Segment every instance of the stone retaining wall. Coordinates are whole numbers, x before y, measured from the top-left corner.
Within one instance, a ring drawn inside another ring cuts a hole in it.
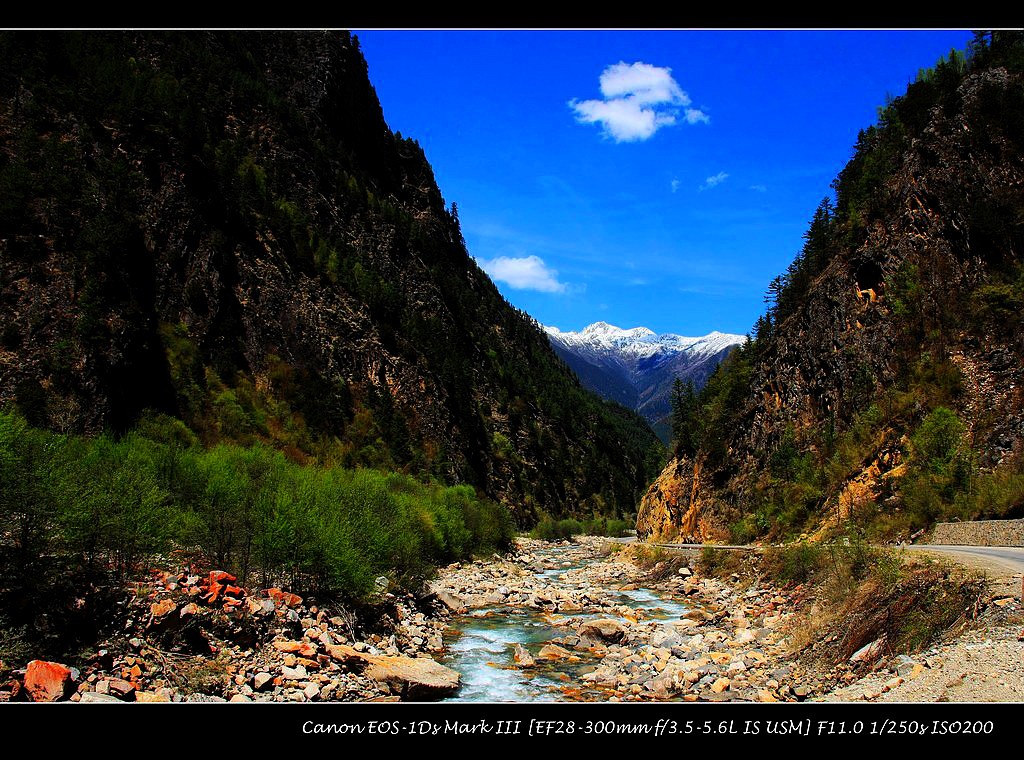
[[[936,523],[930,543],[948,545],[1005,546],[1024,546],[1024,518],[1013,520],[994,520],[945,523]]]

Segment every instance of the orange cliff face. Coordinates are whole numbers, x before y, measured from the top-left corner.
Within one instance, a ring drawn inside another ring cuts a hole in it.
[[[725,534],[713,517],[714,511],[709,508],[708,496],[711,492],[699,459],[695,461],[685,457],[681,459],[673,458],[648,489],[641,502],[637,520],[637,536],[642,540],[666,541],[671,540],[685,541],[694,540],[700,542],[725,538]]]

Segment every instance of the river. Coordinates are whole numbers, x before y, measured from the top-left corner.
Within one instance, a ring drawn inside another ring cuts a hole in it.
[[[606,649],[603,645],[588,646],[572,633],[580,621],[601,619],[640,620],[669,623],[677,621],[689,610],[682,600],[629,583],[616,583],[603,587],[595,585],[593,572],[604,558],[584,555],[563,544],[535,552],[529,571],[532,577],[510,579],[509,583],[544,589],[543,594],[555,598],[584,596],[590,603],[560,614],[530,605],[501,603],[478,608],[453,619],[445,638],[446,654],[442,661],[461,674],[462,687],[449,701],[487,702],[514,701],[573,701],[606,699],[608,691],[581,679],[595,669]],[[534,668],[519,668],[513,660],[516,644],[526,648],[538,660]],[[541,647],[552,643],[572,650],[572,656],[555,659],[537,657]]]

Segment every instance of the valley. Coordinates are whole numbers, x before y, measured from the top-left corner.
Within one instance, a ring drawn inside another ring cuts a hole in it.
[[[688,129],[695,146],[721,118],[682,89],[669,66],[608,62],[597,81],[602,100],[557,99],[561,120],[514,193],[524,202],[465,211],[445,200],[424,146],[388,125],[359,38],[348,32],[0,32],[0,702],[787,702],[1024,699],[1019,657],[1024,623],[1018,567],[985,565],[988,575],[899,546],[1024,516],[1024,33],[978,32],[885,100],[810,219],[793,260],[765,292],[750,294],[783,208],[758,176],[697,163],[685,184],[666,157],[638,146],[663,128]],[[510,139],[453,128],[471,163],[521,157],[535,120]],[[715,331],[716,321],[741,301],[761,309],[747,336]],[[508,221],[540,197],[550,210],[551,237]],[[600,315],[619,323],[686,326],[685,311],[703,337],[595,322],[576,332],[550,325],[584,324]],[[630,185],[623,150],[635,149],[650,175]],[[649,302],[663,307],[659,323],[628,312]],[[545,303],[544,325],[520,305]]]

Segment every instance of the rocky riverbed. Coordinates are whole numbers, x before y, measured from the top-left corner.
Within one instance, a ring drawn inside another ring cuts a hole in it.
[[[635,549],[600,538],[582,537],[573,542],[551,543],[520,538],[512,555],[447,566],[420,594],[390,594],[383,577],[375,603],[357,612],[317,603],[280,589],[243,589],[226,573],[155,572],[137,584],[122,604],[114,634],[91,653],[70,664],[36,659],[17,669],[0,663],[0,701],[422,701],[442,699],[496,701],[757,701],[850,700],[1019,699],[1024,690],[1018,665],[1022,650],[1021,605],[1014,590],[990,592],[970,628],[916,656],[885,656],[880,644],[865,647],[848,660],[829,665],[806,666],[798,654],[810,644],[827,648],[829,639],[813,633],[808,622],[822,610],[811,586],[778,588],[761,580],[753,556],[732,565],[739,571],[719,577],[698,577],[697,557],[673,553],[636,560]]]
[[[678,699],[719,701],[740,700],[768,702],[801,699],[811,694],[803,679],[804,669],[788,660],[787,624],[794,614],[794,598],[775,589],[748,585],[739,589],[733,579],[697,578],[689,562],[658,581],[659,565],[647,571],[631,559],[629,550],[610,553],[607,540],[584,537],[574,544],[553,545],[529,540],[520,541],[518,554],[506,560],[447,567],[432,589],[457,618],[452,623],[456,629],[471,627],[474,612],[482,619],[498,616],[510,621],[504,642],[491,636],[492,669],[514,668],[523,671],[533,690],[521,695],[539,699],[579,699],[623,701]],[[524,623],[552,632],[548,640],[522,634]],[[448,657],[448,665],[459,668],[460,657]]]

